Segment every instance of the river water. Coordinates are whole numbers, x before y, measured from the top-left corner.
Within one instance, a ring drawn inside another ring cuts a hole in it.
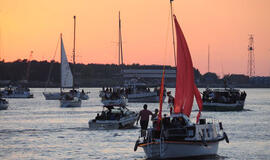
[[[101,111],[102,107],[98,93],[100,89],[96,88],[84,88],[85,91],[90,91],[90,99],[82,102],[82,107],[78,108],[59,108],[59,101],[46,101],[42,94],[45,89],[37,88],[30,89],[34,94],[34,99],[9,99],[9,109],[0,111],[0,159],[99,159],[120,160],[135,159],[139,160],[144,159],[145,155],[141,147],[134,153],[133,148],[139,134],[139,128],[124,130],[105,130],[93,131],[88,129],[88,121],[96,116],[96,112]],[[240,159],[270,159],[270,89],[245,89],[247,96],[245,110],[238,112],[203,112],[202,115],[208,117],[213,117],[223,122],[223,126],[230,140],[229,145],[224,141],[220,143],[219,147],[218,156],[206,159],[223,159],[227,160]],[[131,110],[138,111],[142,109],[143,103],[129,103],[127,107]],[[148,108],[153,111],[159,104],[149,103]],[[195,104],[191,117],[195,117],[197,113],[197,107]],[[58,91],[58,89],[47,89],[47,91]],[[166,102],[164,106],[166,113],[168,111]],[[174,94],[174,89],[167,89],[172,91]]]

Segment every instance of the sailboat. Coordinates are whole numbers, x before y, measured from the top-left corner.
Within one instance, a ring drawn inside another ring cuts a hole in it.
[[[63,92],[63,88],[73,88],[74,92],[75,91],[74,87],[73,76],[68,62],[64,46],[62,36],[62,34],[60,34],[61,44],[61,84],[60,91],[61,95],[60,102],[61,107],[80,107],[81,105],[81,99],[75,96],[71,93],[65,93]]]
[[[101,102],[105,105],[103,106],[126,106],[128,101],[125,94],[124,93],[124,89],[121,87],[111,87],[106,89],[103,87],[102,91],[100,91],[99,97],[101,98]],[[123,65],[123,55],[122,38],[121,25],[120,10],[119,12],[119,36],[118,49],[119,53],[118,58],[118,65],[121,66]]]
[[[212,121],[202,118],[200,116],[202,108],[202,100],[199,92],[194,82],[194,74],[192,61],[190,53],[184,36],[176,18],[176,16],[174,16],[177,44],[177,64],[176,83],[174,105],[174,111],[169,117],[163,116],[162,118],[162,95],[160,95],[161,99],[160,104],[160,111],[158,116],[157,125],[148,129],[146,134],[140,136],[135,144],[134,151],[136,151],[138,147],[142,147],[145,153],[147,158],[160,159],[191,157],[201,156],[216,155],[218,150],[218,146],[219,142],[225,139],[229,142],[227,135],[223,130],[222,123],[217,124]],[[194,96],[195,96],[199,110],[196,123],[192,123],[189,117],[192,109]],[[164,70],[161,85],[161,90],[163,90],[164,84]]]
[[[74,82],[71,83],[73,83],[72,90],[68,91],[63,91],[63,90],[60,92],[43,92],[43,94],[46,100],[60,100],[62,98],[62,94],[68,94],[78,98],[82,100],[88,100],[90,96],[86,95],[90,92],[84,92],[84,90],[80,91],[79,90],[75,90],[74,86]],[[75,66],[75,37],[76,21],[76,16],[74,16],[74,29],[73,52],[73,63]],[[61,41],[61,63],[62,61],[62,50],[65,51],[63,47],[62,38]],[[47,83],[49,82],[52,66],[51,66]],[[50,64],[53,65],[53,64],[54,63]],[[62,67],[62,62],[61,65]]]

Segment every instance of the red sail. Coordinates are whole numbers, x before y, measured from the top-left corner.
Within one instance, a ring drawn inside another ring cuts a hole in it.
[[[159,94],[160,98],[160,104],[158,118],[158,124],[157,129],[160,130],[160,124],[162,117],[162,110],[163,100],[163,96],[164,92],[163,94],[164,90],[164,70],[166,69],[163,69],[162,79],[161,83],[160,92],[160,96]]]
[[[202,102],[200,94],[194,82],[194,74],[192,61],[188,46],[183,33],[178,22],[176,18],[176,16],[174,16],[175,27],[177,40],[177,67],[176,82],[175,101],[174,112],[177,113],[182,113],[188,116],[190,116],[190,115],[192,108],[193,103],[194,95],[196,96],[196,100],[199,106],[200,112],[202,108]]]

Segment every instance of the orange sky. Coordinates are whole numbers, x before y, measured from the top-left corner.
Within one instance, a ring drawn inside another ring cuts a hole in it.
[[[129,64],[135,63],[146,64],[165,64],[174,65],[172,48],[171,27],[169,13],[169,0],[0,0],[0,56],[7,61],[12,61],[18,59],[28,58],[31,50],[34,50],[33,59],[42,60],[46,59],[50,60],[53,56],[60,33],[63,33],[64,43],[69,58],[71,61],[73,33],[73,15],[77,15],[77,35],[76,40],[77,62],[88,63],[117,63],[118,19],[118,11],[121,11],[123,41],[124,63]],[[270,0],[174,0],[174,11],[185,35],[192,55],[194,66],[204,73],[207,71],[207,49],[209,43],[211,56],[210,71],[219,74],[238,73],[247,74],[247,56],[248,34],[254,34],[255,48],[256,75],[270,76]],[[59,53],[56,59],[59,60]]]

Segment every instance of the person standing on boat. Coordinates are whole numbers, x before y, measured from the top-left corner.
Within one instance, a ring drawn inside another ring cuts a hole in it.
[[[140,120],[141,130],[141,134],[142,136],[145,135],[146,131],[148,127],[149,117],[150,115],[153,116],[153,113],[151,111],[147,110],[147,104],[144,104],[143,108],[145,108],[139,112],[139,116],[137,120],[137,125],[139,120]]]
[[[151,119],[153,124],[153,128],[156,128],[157,127],[158,115],[159,110],[157,109],[155,109],[155,113],[152,115]]]
[[[173,112],[174,102],[174,98],[171,94],[171,91],[167,92],[168,99],[168,103],[170,108],[170,114],[174,113]]]

